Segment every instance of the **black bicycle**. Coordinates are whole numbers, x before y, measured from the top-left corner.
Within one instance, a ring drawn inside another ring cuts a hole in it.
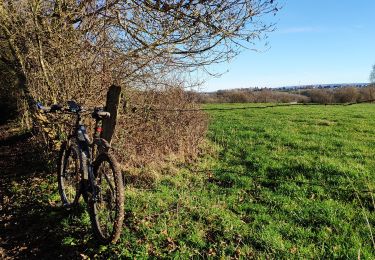
[[[66,108],[56,104],[49,107],[45,107],[38,103],[36,107],[45,112],[61,112],[76,115],[76,121],[72,132],[69,136],[67,141],[62,144],[59,156],[58,179],[58,188],[62,202],[65,207],[73,207],[77,205],[81,195],[87,203],[92,226],[96,238],[102,243],[115,243],[119,238],[121,233],[124,216],[124,188],[121,174],[118,163],[113,155],[110,151],[110,146],[108,142],[100,137],[102,131],[101,124],[103,119],[110,117],[110,113],[103,110],[103,108],[95,108],[90,111],[85,109],[73,101],[68,101],[68,106]],[[95,127],[92,141],[87,133],[82,118],[85,114],[90,114],[95,121]]]

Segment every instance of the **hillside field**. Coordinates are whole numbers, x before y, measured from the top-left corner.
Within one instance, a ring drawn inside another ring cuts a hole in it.
[[[208,111],[210,118],[208,142],[203,149],[202,157],[195,164],[183,164],[167,168],[164,174],[158,177],[156,183],[147,185],[129,184],[125,193],[125,226],[119,244],[111,246],[95,246],[92,238],[89,218],[82,205],[76,212],[64,213],[58,206],[59,198],[55,176],[37,180],[39,192],[32,194],[39,207],[32,212],[26,212],[25,216],[50,228],[49,237],[60,250],[56,255],[72,254],[79,257],[107,257],[117,255],[134,258],[159,257],[184,258],[194,257],[271,258],[325,258],[374,259],[375,205],[372,191],[375,187],[375,104],[363,104],[348,106],[297,106],[257,109],[218,111]],[[13,181],[11,190],[21,198],[29,188]],[[248,104],[205,105],[206,108],[243,107]],[[18,211],[24,206],[20,201]]]

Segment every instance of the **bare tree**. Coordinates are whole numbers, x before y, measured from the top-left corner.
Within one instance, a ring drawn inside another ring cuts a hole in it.
[[[277,12],[277,4],[272,0],[167,0],[163,1],[139,0],[0,0],[0,47],[0,59],[17,78],[17,88],[23,98],[23,111],[27,113],[32,107],[32,100],[39,100],[47,103],[62,102],[73,98],[86,107],[103,103],[107,88],[112,84],[119,84],[131,88],[125,92],[132,105],[145,107],[162,106],[171,109],[193,107],[181,92],[170,87],[180,88],[184,86],[184,75],[198,68],[205,69],[207,65],[229,59],[237,54],[243,47],[254,48],[255,41],[262,38],[273,29],[273,25],[264,22],[263,15]],[[149,109],[140,109],[135,113],[123,115],[119,119],[122,129],[117,143],[124,143],[126,131],[129,148],[124,148],[126,154],[138,154],[141,145],[136,140],[143,140],[151,146],[150,142],[156,142],[162,153],[194,150],[195,142],[188,140],[201,140],[205,127],[205,120],[196,120],[204,116],[196,114],[186,114],[183,121],[181,115],[167,114],[159,114]],[[135,91],[136,86],[144,91]],[[152,88],[159,91],[148,91]],[[166,88],[165,94],[160,92]],[[153,129],[149,133],[146,129]]]
[[[244,46],[251,47],[255,40],[265,36],[264,34],[272,29],[272,25],[263,23],[260,17],[267,13],[274,13],[278,10],[276,4],[268,0],[223,1],[175,0],[164,1],[86,0],[79,1],[65,0],[21,0],[13,1],[1,0],[0,5],[0,28],[3,41],[7,42],[10,53],[0,52],[1,59],[15,68],[20,77],[24,77],[33,96],[37,97],[47,92],[48,96],[41,97],[53,101],[69,95],[86,96],[82,93],[82,88],[99,90],[110,82],[117,81],[129,83],[145,84],[149,78],[155,80],[155,74],[166,75],[177,69],[192,69],[224,60],[234,56]]]
[[[375,83],[375,64],[374,64],[371,72],[370,75],[369,79],[371,83]]]
[[[301,94],[308,96],[310,98],[311,102],[316,103],[326,104],[335,102],[334,101],[334,94],[332,90],[322,89],[313,89],[305,91]]]

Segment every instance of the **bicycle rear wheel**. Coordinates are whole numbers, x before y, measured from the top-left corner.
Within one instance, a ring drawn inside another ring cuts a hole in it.
[[[124,216],[124,189],[119,166],[113,155],[107,152],[99,154],[99,155],[93,164],[93,171],[95,178],[94,185],[95,192],[89,203],[90,207],[90,211],[91,221],[95,236],[103,243],[114,243],[120,238]]]
[[[59,163],[58,172],[58,187],[59,193],[64,207],[69,207],[73,206],[77,204],[80,196],[80,186],[79,163],[79,152],[77,146],[73,143],[69,145],[65,143],[61,146]]]

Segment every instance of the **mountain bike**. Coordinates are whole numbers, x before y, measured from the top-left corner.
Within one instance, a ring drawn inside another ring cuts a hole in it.
[[[74,101],[67,101],[67,108],[57,104],[47,107],[38,103],[37,106],[40,110],[47,113],[60,112],[74,115],[76,119],[72,132],[61,146],[58,163],[58,189],[64,207],[71,208],[77,205],[81,195],[87,203],[91,222],[95,237],[102,243],[115,243],[119,238],[121,233],[124,216],[124,187],[119,165],[110,150],[110,144],[104,139],[100,137],[102,130],[101,125],[103,119],[110,117],[110,113],[101,108],[97,107],[91,110],[85,109]],[[95,122],[95,127],[92,141],[88,135],[82,117],[90,113]]]

